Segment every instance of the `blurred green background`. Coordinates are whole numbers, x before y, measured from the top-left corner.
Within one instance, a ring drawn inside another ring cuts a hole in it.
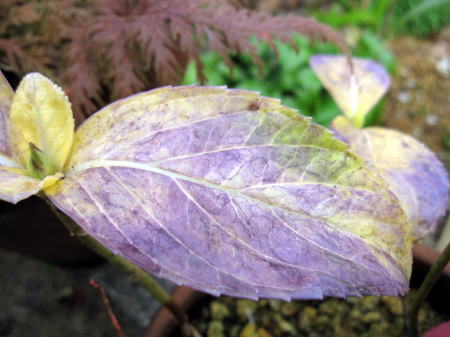
[[[335,46],[324,43],[312,44],[307,40],[299,36],[295,39],[299,54],[286,44],[277,43],[278,55],[267,45],[255,42],[264,65],[262,72],[253,62],[250,55],[232,55],[233,68],[231,72],[217,53],[207,52],[202,55],[208,85],[225,85],[229,87],[259,91],[262,95],[280,98],[285,105],[298,109],[302,114],[310,116],[318,123],[327,126],[340,112],[337,106],[325,90],[309,65],[309,59],[312,55],[323,53],[335,54],[340,52]],[[305,14],[313,16],[320,21],[343,30],[354,56],[375,60],[384,66],[392,76],[396,73],[396,61],[394,55],[388,48],[385,41],[394,36],[408,35],[418,37],[428,37],[437,32],[450,22],[450,0],[380,0],[364,1],[340,0],[321,8],[306,9]],[[372,110],[366,118],[365,125],[377,124],[385,101],[381,100]],[[182,84],[199,84],[194,63],[188,66]]]

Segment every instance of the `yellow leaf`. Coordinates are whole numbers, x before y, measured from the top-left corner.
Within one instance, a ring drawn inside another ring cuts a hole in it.
[[[70,103],[63,90],[47,78],[40,74],[36,73],[30,73],[22,81],[19,86],[14,97],[10,113],[11,127],[11,140],[13,151],[13,158],[24,167],[25,167],[30,156],[30,143],[32,143],[40,149],[52,162],[55,167],[56,171],[61,171],[70,152],[73,140],[74,128],[74,122]]]

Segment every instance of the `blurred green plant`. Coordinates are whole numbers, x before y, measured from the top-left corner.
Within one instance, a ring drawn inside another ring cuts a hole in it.
[[[231,57],[233,67],[231,73],[218,54],[209,52],[202,55],[202,61],[205,66],[205,74],[208,80],[205,84],[210,85],[226,85],[230,87],[259,91],[262,95],[280,98],[284,104],[293,108],[299,109],[302,114],[312,116],[315,122],[327,126],[336,116],[340,114],[340,110],[321,84],[308,63],[310,57],[315,54],[334,53],[339,53],[338,49],[330,44],[324,43],[317,43],[313,45],[305,38],[296,35],[295,40],[299,53],[285,44],[277,42],[277,54],[266,44],[255,42],[260,56],[264,63],[262,71],[252,62],[251,56],[238,54]],[[354,56],[373,59],[384,65],[392,75],[395,70],[395,60],[393,55],[386,47],[383,41],[374,34],[367,31],[360,36],[356,46],[352,51]],[[188,67],[182,84],[200,84],[196,74],[195,66],[192,62]],[[382,109],[383,101],[373,108],[366,118],[366,125],[375,124]]]
[[[394,34],[411,35],[423,38],[440,31],[444,26],[448,26],[450,23],[450,0],[400,0],[394,8],[393,13]]]
[[[450,0],[371,0],[367,1],[359,0],[340,0],[335,2],[326,10],[322,9],[313,9],[308,12],[322,22],[338,28],[352,26],[367,29],[382,36],[403,35],[407,35],[419,37],[427,37],[440,31],[444,26],[449,24],[450,20]]]
[[[394,0],[372,0],[368,1],[348,0],[340,0],[332,3],[328,10],[319,9],[312,9],[310,12],[317,18],[335,27],[341,27],[356,26],[362,28],[366,28],[373,32],[377,32],[381,31],[386,20],[389,20],[387,13],[392,10]]]

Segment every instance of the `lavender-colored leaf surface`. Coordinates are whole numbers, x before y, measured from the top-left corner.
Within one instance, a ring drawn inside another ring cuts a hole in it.
[[[293,110],[280,105],[278,100],[261,97],[251,92],[221,88],[178,87],[159,89],[116,102],[94,115],[76,131],[73,152],[67,165],[65,179],[46,191],[53,202],[99,241],[117,253],[156,275],[215,295],[224,294],[255,299],[261,297],[288,299],[295,298],[320,298],[324,296],[395,295],[406,293],[411,264],[410,243],[406,234],[409,230],[405,215],[396,198],[379,178],[368,169],[324,128],[313,124]]]
[[[400,201],[402,206],[405,210],[412,225],[412,233],[415,239],[420,239],[435,231],[447,209],[449,201],[449,181],[445,168],[433,153],[421,143],[413,138],[398,131],[375,127],[360,129],[353,128],[343,117],[338,117],[332,124],[333,129],[338,133],[340,137],[350,145],[351,150],[363,158],[369,167],[380,174]]]
[[[12,203],[16,203],[21,200],[25,199],[34,194],[38,192],[42,187],[42,183],[38,180],[24,175],[26,171],[21,169],[4,166],[0,157],[0,199]]]
[[[8,134],[9,130],[8,126],[9,114],[10,109],[14,95],[14,93],[12,89],[1,71],[0,72],[0,156],[7,157],[11,156],[11,151],[9,143]]]

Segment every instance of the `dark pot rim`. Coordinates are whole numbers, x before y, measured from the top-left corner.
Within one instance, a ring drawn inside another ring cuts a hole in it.
[[[424,278],[427,272],[439,255],[438,251],[423,245],[416,245],[413,249],[413,256],[414,260],[413,267],[413,271],[410,282],[412,287],[419,285]],[[430,293],[428,300],[436,310],[450,314],[450,308],[443,305],[443,303],[450,303],[450,263],[449,263]],[[143,337],[168,337],[177,324],[176,320],[165,306],[161,308],[155,313],[149,326]],[[177,286],[172,293],[173,301],[179,305],[183,310],[187,311],[200,300],[209,295],[184,286]],[[446,301],[443,297],[443,295],[449,298]]]

